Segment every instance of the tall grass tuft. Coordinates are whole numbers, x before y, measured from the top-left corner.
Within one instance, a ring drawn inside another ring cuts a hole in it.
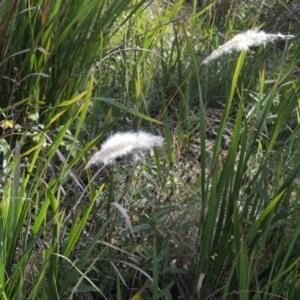
[[[0,1],[0,205],[0,294],[3,299],[290,299],[299,299],[299,144],[300,97],[298,72],[300,47],[296,42],[299,26],[297,5],[283,1],[201,1],[94,1],[20,1]],[[141,152],[149,152],[142,164],[119,160],[120,156]],[[238,55],[221,56],[236,51]],[[105,166],[97,168],[95,162]]]

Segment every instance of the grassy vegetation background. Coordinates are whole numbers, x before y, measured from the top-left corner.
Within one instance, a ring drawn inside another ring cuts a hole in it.
[[[300,8],[297,1],[156,1],[106,0],[64,1],[60,0],[0,1],[0,185],[0,299],[298,299],[300,290],[299,279],[300,217],[299,194],[299,122],[299,22]],[[132,163],[129,157],[119,161],[113,166],[84,168],[91,155],[113,131],[145,130],[165,137],[165,148],[161,151],[153,150],[144,163]],[[270,33],[295,34],[295,39],[253,48],[246,52],[226,54],[207,65],[200,64],[214,50],[240,32],[256,28]]]

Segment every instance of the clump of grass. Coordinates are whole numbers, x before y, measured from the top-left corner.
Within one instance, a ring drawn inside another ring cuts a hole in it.
[[[165,4],[161,2],[99,1],[90,0],[83,3],[74,1],[48,1],[46,6],[33,5],[27,1],[2,1],[0,13],[1,40],[0,63],[1,127],[0,150],[3,155],[3,170],[0,180],[0,291],[2,299],[74,299],[78,297],[123,299],[132,297],[149,299],[176,298],[264,299],[288,298],[297,300],[299,293],[299,187],[297,179],[299,171],[299,79],[294,73],[299,60],[300,47],[295,44],[276,48],[281,58],[268,49],[259,49],[259,59],[252,59],[252,52],[242,52],[237,61],[218,60],[212,67],[213,75],[200,66],[231,51],[247,50],[252,46],[263,45],[284,36],[258,31],[244,32],[218,48],[201,63],[205,48],[218,47],[217,35],[232,36],[232,31],[242,32],[247,28],[259,27],[260,14],[251,9],[251,16],[242,27],[239,16],[246,12],[248,3],[219,3],[223,8],[214,10],[214,2],[206,0],[200,8],[196,0],[191,7],[181,1]],[[97,161],[105,165],[112,163],[121,155],[161,147],[165,140],[166,152],[154,151],[146,162],[133,168],[117,163],[111,172],[94,171],[91,165]],[[215,124],[205,115],[207,90],[221,91],[222,108]],[[112,135],[89,161],[90,153],[108,132],[134,130]],[[229,147],[222,149],[222,141],[225,130],[230,137]],[[212,129],[214,140],[208,151],[207,131]],[[154,136],[142,130],[162,132],[161,136]],[[270,25],[267,32],[279,32]],[[254,2],[252,9],[262,4]],[[21,142],[14,144],[15,136]],[[284,41],[293,36],[285,35]]]

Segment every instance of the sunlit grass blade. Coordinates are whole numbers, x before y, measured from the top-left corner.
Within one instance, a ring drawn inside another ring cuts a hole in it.
[[[64,250],[64,256],[68,256],[72,250],[78,239],[83,230],[91,211],[94,205],[96,198],[94,198],[89,205],[86,210],[84,214],[77,225],[75,222],[73,225],[74,229],[71,230],[72,234],[69,238],[65,249]]]

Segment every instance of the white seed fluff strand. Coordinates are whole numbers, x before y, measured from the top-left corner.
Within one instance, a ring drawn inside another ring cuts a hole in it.
[[[280,38],[285,40],[289,39],[294,38],[294,35],[284,35],[279,33],[277,34],[268,34],[263,31],[255,30],[249,30],[245,32],[237,34],[237,35],[214,51],[201,63],[206,64],[211,61],[217,58],[226,53],[231,53],[232,51],[236,51],[249,50],[250,47],[255,46],[265,45],[269,42],[272,42]]]
[[[86,168],[92,164],[99,163],[106,165],[114,163],[117,158],[124,156],[137,150],[140,151],[148,151],[155,147],[163,147],[164,138],[160,136],[156,136],[149,133],[142,131],[138,132],[127,132],[123,133],[119,132],[114,134],[107,139],[107,141],[102,144],[100,151],[96,152],[87,164]]]

